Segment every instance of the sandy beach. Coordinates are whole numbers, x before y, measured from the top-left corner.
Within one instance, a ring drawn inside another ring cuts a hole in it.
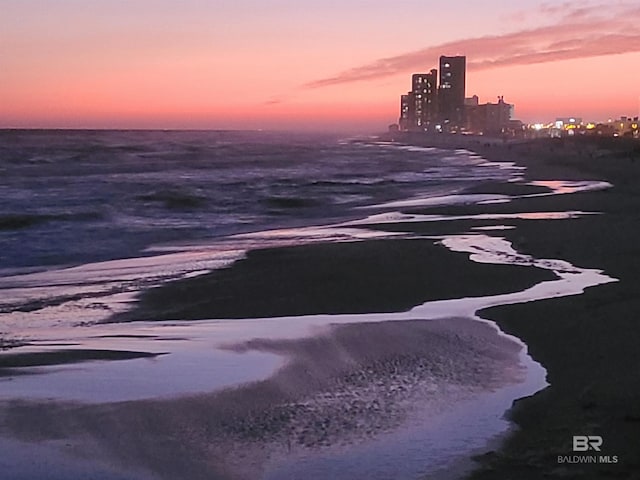
[[[639,194],[637,184],[640,173],[640,144],[634,140],[573,138],[561,140],[545,139],[510,145],[476,143],[468,146],[490,160],[509,159],[527,167],[526,178],[530,180],[605,180],[613,185],[611,189],[551,197],[526,198],[499,205],[483,205],[479,210],[486,212],[581,210],[596,211],[603,214],[566,221],[544,220],[534,222],[516,221],[516,229],[503,232],[519,249],[538,257],[566,259],[577,265],[600,268],[620,281],[588,290],[583,295],[494,308],[481,312],[484,317],[495,320],[503,330],[520,338],[528,345],[531,355],[547,369],[550,386],[533,396],[518,402],[508,415],[520,427],[499,451],[489,451],[479,458],[480,468],[472,477],[479,479],[520,478],[634,478],[640,471],[640,418],[639,331],[635,318],[640,305],[637,293],[640,264],[637,236]],[[601,435],[604,441],[602,453],[618,457],[617,464],[558,464],[558,455],[572,455],[572,435]],[[468,208],[453,208],[436,210],[440,213],[455,214]]]
[[[298,466],[291,459],[304,459],[309,451],[331,456],[346,445],[356,448],[413,424],[453,412],[471,398],[496,392],[522,381],[522,344],[497,332],[491,325],[455,315],[424,321],[418,307],[447,299],[508,297],[557,278],[557,267],[546,269],[522,256],[501,264],[468,260],[473,251],[444,246],[442,238],[495,228],[521,255],[569,262],[565,276],[575,275],[571,266],[602,270],[615,281],[568,296],[495,307],[479,312],[525,344],[531,357],[546,369],[549,387],[518,401],[508,414],[517,428],[489,446],[486,439],[468,453],[474,457],[472,478],[630,478],[639,470],[640,409],[639,331],[635,324],[640,253],[635,236],[638,214],[637,179],[640,167],[638,142],[579,139],[559,141],[549,139],[510,144],[469,141],[457,145],[451,137],[438,147],[471,149],[491,161],[515,162],[527,168],[521,183],[480,183],[470,194],[510,195],[508,202],[402,207],[404,221],[364,223],[354,227],[407,233],[406,238],[309,245],[252,251],[229,267],[145,291],[131,310],[114,315],[108,322],[171,321],[331,315],[380,315],[375,322],[334,324],[327,319],[322,328],[291,338],[277,329],[262,336],[216,344],[217,348],[237,354],[250,351],[277,355],[287,362],[265,379],[198,395],[87,405],[72,401],[11,400],[0,407],[0,433],[43,449],[43,463],[20,473],[5,459],[1,466],[18,478],[33,478],[52,466],[69,468],[66,478],[80,478],[82,459],[102,458],[101,467],[86,467],[100,478],[295,478]],[[92,360],[122,360],[166,353],[126,348],[108,354],[80,346],[72,353],[63,351],[52,358],[32,352],[17,354],[10,349],[0,355],[0,375],[38,373],[37,366]],[[620,459],[616,464],[558,464],[558,455],[572,455],[572,435],[602,435],[603,453]],[[609,181],[611,188],[547,195],[559,181]],[[409,461],[405,470],[393,478],[417,478]],[[408,436],[379,446],[399,449]],[[310,470],[319,478],[327,473],[314,463]],[[353,454],[351,462],[367,464],[366,457]],[[62,446],[66,454],[47,463]],[[407,319],[393,316],[406,311],[415,313]],[[550,186],[530,185],[530,181],[548,181]],[[441,471],[436,478],[454,478]],[[344,478],[374,478],[344,474]],[[501,305],[499,299],[485,305]]]
[[[534,255],[562,257],[580,266],[597,266],[620,281],[588,290],[583,295],[498,308],[482,312],[483,316],[493,319],[506,331],[519,337],[527,344],[532,355],[547,369],[550,386],[539,394],[518,402],[510,416],[522,428],[511,437],[503,450],[488,454],[482,461],[484,468],[473,478],[540,478],[544,476],[563,478],[632,478],[640,472],[640,410],[640,387],[638,342],[640,335],[635,319],[640,303],[637,293],[640,268],[637,235],[639,197],[637,184],[640,173],[640,147],[638,142],[612,139],[590,140],[575,139],[563,142],[543,141],[510,149],[526,165],[528,178],[547,178],[598,179],[610,182],[614,188],[596,192],[587,192],[553,198],[528,199],[510,206],[519,209],[574,209],[600,211],[602,215],[569,221],[519,222],[515,231],[504,233],[521,249]],[[603,453],[618,456],[619,463],[592,465],[557,465],[557,455],[570,455],[572,435],[601,435],[604,441]],[[541,155],[536,152],[536,145],[546,153]]]
[[[187,397],[91,405],[63,402],[14,402],[3,408],[5,431],[24,441],[51,445],[63,437],[75,454],[107,456],[115,473],[133,466],[153,472],[161,478],[269,478],[268,471],[282,469],[290,461],[310,451],[338,452],[350,445],[356,445],[406,423],[411,418],[427,420],[483,391],[489,391],[518,380],[523,371],[516,367],[521,346],[497,335],[491,326],[473,320],[453,318],[447,320],[392,322],[336,326],[314,337],[288,340],[255,340],[223,347],[236,351],[261,350],[285,355],[291,360],[271,378],[215,393]],[[459,352],[452,362],[451,351]],[[312,472],[309,478],[320,478]]]

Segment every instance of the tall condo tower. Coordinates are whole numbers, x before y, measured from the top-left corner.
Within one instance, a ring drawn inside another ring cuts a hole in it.
[[[412,118],[410,114],[413,101],[413,97],[410,91],[407,95],[401,95],[400,109],[399,126],[400,130],[405,131],[409,130],[412,125]]]
[[[401,97],[400,129],[414,131],[427,131],[438,116],[437,99],[437,70],[433,69],[428,73],[418,73],[412,75],[412,89],[408,94]]]
[[[463,124],[465,97],[466,56],[441,56],[439,61],[440,73],[440,83],[438,96],[439,112],[439,117],[443,122],[458,126]]]
[[[415,106],[415,126],[417,130],[428,130],[431,123],[436,120],[438,111],[437,108],[437,71],[433,69],[428,73],[414,74],[412,77],[412,90]]]

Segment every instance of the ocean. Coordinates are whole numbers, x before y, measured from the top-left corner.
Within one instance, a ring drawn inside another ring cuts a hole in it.
[[[21,326],[33,325],[45,306],[57,305],[56,321],[95,321],[95,307],[88,315],[86,305],[93,296],[102,302],[106,294],[129,292],[229,264],[248,250],[263,247],[336,240],[335,231],[303,231],[299,228],[334,224],[396,210],[396,201],[441,199],[444,204],[470,186],[486,180],[506,181],[519,175],[513,165],[491,163],[465,150],[449,151],[376,142],[374,138],[342,138],[338,136],[247,131],[60,131],[0,131],[0,262],[1,314],[19,313]],[[191,257],[172,257],[165,254],[192,250]],[[289,233],[281,236],[258,234],[275,230]],[[12,333],[2,327],[6,339]]]
[[[487,179],[506,180],[514,171],[490,164],[466,151],[446,152],[441,150],[380,144],[366,139],[344,139],[337,136],[233,131],[190,132],[167,131],[4,131],[0,133],[0,269],[32,268],[37,269],[143,255],[149,246],[175,242],[206,241],[232,234],[292,226],[322,224],[361,215],[356,208],[417,196],[441,195],[461,191],[467,186]]]

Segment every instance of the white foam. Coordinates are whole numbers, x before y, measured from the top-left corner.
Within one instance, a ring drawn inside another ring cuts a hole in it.
[[[492,194],[454,194],[452,195],[422,197],[417,197],[409,199],[389,202],[380,204],[358,207],[361,209],[378,209],[391,208],[420,207],[479,203],[493,201],[509,201],[510,197],[504,195]]]
[[[600,214],[597,212],[573,211],[556,211],[554,212],[530,212],[463,215],[410,214],[395,212],[388,212],[371,215],[366,218],[347,222],[340,224],[342,226],[346,226],[390,224],[433,222],[465,220],[506,220],[510,219],[531,220],[556,220],[576,218],[583,216]]]
[[[550,189],[551,193],[525,195],[522,197],[531,197],[548,195],[569,194],[587,191],[594,191],[607,189],[614,187],[611,183],[604,181],[579,181],[557,180],[530,181],[528,185],[545,187]]]

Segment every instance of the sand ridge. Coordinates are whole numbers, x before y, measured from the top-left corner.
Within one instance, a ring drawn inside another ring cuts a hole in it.
[[[45,407],[33,402],[13,402],[3,405],[5,427],[14,437],[41,442],[63,437],[85,455],[110,453],[110,461],[123,466],[132,462],[139,468],[151,470],[162,478],[171,478],[189,471],[189,478],[258,478],[269,466],[311,450],[339,448],[358,443],[386,431],[392,431],[416,418],[426,419],[478,393],[520,381],[523,374],[519,361],[520,345],[502,336],[490,325],[469,319],[455,318],[429,321],[416,320],[333,326],[325,333],[307,338],[282,340],[253,340],[226,347],[237,350],[258,349],[286,355],[290,360],[271,378],[215,393],[171,399],[128,402],[93,406],[51,402]],[[85,442],[90,451],[84,451],[81,442]],[[166,447],[158,448],[158,442],[166,442]]]

